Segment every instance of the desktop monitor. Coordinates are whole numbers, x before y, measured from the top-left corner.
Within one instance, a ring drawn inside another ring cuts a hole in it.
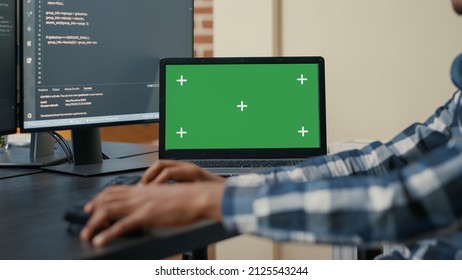
[[[109,162],[101,160],[101,143],[98,127],[114,125],[157,122],[159,118],[159,62],[161,58],[174,56],[193,57],[193,0],[95,0],[61,1],[23,0],[21,10],[22,25],[21,30],[21,75],[22,81],[20,122],[22,131],[31,132],[70,129],[72,137],[74,164],[67,167],[73,172],[82,165],[98,165]],[[117,165],[116,169],[127,167]]]
[[[0,135],[4,135],[16,132],[17,121],[16,123],[16,95],[16,41],[16,0],[0,0]]]

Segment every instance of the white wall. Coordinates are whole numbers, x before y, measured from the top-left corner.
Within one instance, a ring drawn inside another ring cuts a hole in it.
[[[279,41],[278,34],[274,32],[279,26],[279,22],[275,20],[279,11],[277,10],[279,1],[275,0],[214,0],[214,56],[268,56],[275,55],[275,50]]]

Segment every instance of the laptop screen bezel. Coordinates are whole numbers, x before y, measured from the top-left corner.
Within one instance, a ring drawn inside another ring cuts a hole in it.
[[[159,159],[173,159],[177,160],[198,159],[261,159],[284,158],[306,158],[314,156],[323,155],[327,154],[326,127],[325,81],[325,67],[324,58],[319,56],[311,56],[307,57],[229,57],[207,58],[165,58],[160,60],[160,83],[159,87],[160,97],[159,104],[160,108],[159,131]],[[319,73],[318,77],[319,91],[319,104],[320,140],[320,146],[315,148],[265,148],[247,149],[237,148],[215,149],[166,149],[165,137],[166,117],[166,70],[168,65],[213,64],[297,64],[317,64]]]

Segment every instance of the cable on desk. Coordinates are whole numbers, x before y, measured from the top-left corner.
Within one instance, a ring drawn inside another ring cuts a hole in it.
[[[67,158],[70,163],[73,163],[73,153],[71,147],[70,147],[68,142],[58,133],[55,131],[52,131],[48,132],[56,141],[59,144],[66,155]]]

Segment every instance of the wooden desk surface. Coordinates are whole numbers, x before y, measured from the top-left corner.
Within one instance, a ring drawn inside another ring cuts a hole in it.
[[[203,247],[221,240],[234,236],[224,230],[221,224],[207,221],[202,222],[189,227],[174,229],[153,229],[141,236],[133,237],[123,237],[103,248],[94,248],[90,244],[83,242],[74,234],[68,233],[68,223],[62,219],[66,209],[77,201],[82,200],[92,193],[93,189],[103,185],[118,174],[89,178],[56,174],[55,173],[42,172],[30,175],[0,180],[0,259],[126,259],[158,259]],[[138,171],[129,174],[139,174]]]

